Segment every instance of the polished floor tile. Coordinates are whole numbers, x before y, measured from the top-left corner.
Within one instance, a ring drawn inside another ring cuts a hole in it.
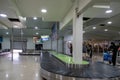
[[[8,54],[10,55],[2,56],[0,56],[0,80],[40,80],[40,75],[39,73],[40,69],[39,60],[39,56],[19,56],[18,54],[14,54],[13,57],[13,61],[11,60],[12,56],[13,55]]]

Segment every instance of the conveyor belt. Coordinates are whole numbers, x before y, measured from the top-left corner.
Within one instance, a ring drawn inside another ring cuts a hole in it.
[[[96,79],[97,77],[97,79],[112,78],[120,77],[120,69],[117,68],[113,66],[105,64],[102,62],[97,62],[93,64],[91,64],[86,68],[83,69],[79,68],[81,69],[77,68],[71,68],[67,67],[64,63],[60,61],[52,55],[47,52],[46,53],[42,53],[41,56],[41,67],[46,70],[53,73],[59,74],[65,76],[75,77],[82,78],[92,78]]]

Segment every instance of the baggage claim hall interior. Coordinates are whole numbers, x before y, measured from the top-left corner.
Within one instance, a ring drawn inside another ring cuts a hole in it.
[[[120,80],[120,0],[0,0],[0,80]]]

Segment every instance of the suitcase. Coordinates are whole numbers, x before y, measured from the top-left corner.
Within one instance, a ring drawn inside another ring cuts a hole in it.
[[[106,52],[107,53],[103,53],[103,60],[106,61],[110,61],[108,62],[112,61],[112,55],[110,53]]]

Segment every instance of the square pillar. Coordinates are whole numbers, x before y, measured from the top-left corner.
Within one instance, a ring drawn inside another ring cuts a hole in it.
[[[83,46],[82,48],[83,40],[83,15],[82,14],[78,16],[80,17],[77,17],[75,12],[74,10],[73,23],[73,43],[72,41],[73,45],[73,61],[76,63],[81,63],[82,65],[82,52],[83,54],[82,50]]]

